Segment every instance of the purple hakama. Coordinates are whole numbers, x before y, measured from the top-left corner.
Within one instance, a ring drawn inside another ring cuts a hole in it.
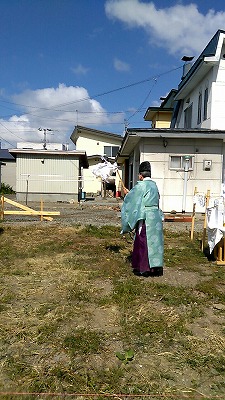
[[[160,267],[150,268],[149,264],[148,251],[146,232],[146,226],[144,221],[139,221],[139,223],[135,231],[135,237],[132,256],[132,265],[133,271],[136,275],[151,276],[159,276],[163,275],[163,268]]]
[[[132,256],[132,268],[137,271],[141,273],[146,272],[150,272],[149,262],[148,257],[148,251],[146,233],[146,227],[144,222],[143,222],[141,227],[136,227],[135,237]]]

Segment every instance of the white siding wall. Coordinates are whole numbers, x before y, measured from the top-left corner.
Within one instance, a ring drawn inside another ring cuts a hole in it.
[[[222,178],[223,164],[223,146],[222,141],[208,141],[200,139],[184,140],[168,139],[168,145],[165,150],[161,139],[149,139],[145,138],[140,146],[141,152],[140,157],[140,161],[146,160],[150,161],[152,168],[152,179],[156,181],[161,196],[160,201],[161,208],[166,212],[173,210],[180,212],[182,211],[182,205],[184,185],[184,171],[178,171],[169,169],[169,163],[170,155],[192,155],[194,158],[194,166],[193,171],[188,172],[187,192],[185,212],[191,212],[193,208],[193,196],[195,187],[197,187],[199,193],[206,195],[207,190],[210,190],[212,195],[216,196],[220,195]],[[203,171],[203,160],[212,160],[212,167],[211,171]],[[197,211],[205,211],[199,206],[197,206]]]
[[[4,183],[10,185],[15,192],[16,188],[16,162],[5,162],[6,165],[2,165],[1,168],[1,179],[2,183]]]
[[[94,166],[99,163],[99,159],[95,159],[97,160],[89,160],[89,168],[84,170],[83,171],[83,191],[90,194],[91,193],[96,194],[99,192],[101,192],[101,180],[98,179],[92,172]]]
[[[196,86],[194,90],[187,95],[184,100],[180,119],[177,123],[176,128],[184,128],[184,115],[186,109],[192,104],[192,129],[198,128],[211,129],[216,129],[211,127],[212,123],[211,116],[212,92],[213,87],[212,82],[214,78],[213,75],[213,69],[209,71],[209,72],[201,82]],[[202,120],[203,118],[203,111],[204,95],[204,91],[208,86],[208,93],[209,97],[208,100],[207,115],[207,119],[203,121],[203,119],[201,124],[198,124],[198,104],[199,92],[203,93],[202,94]]]
[[[92,135],[94,136],[86,137],[80,137],[77,139],[76,146],[76,150],[85,150],[87,154],[87,156],[96,155],[104,155],[104,146],[120,146],[122,141],[122,139],[114,138],[111,136],[106,140],[99,136],[99,137]]]
[[[44,196],[45,199],[56,201],[64,201],[72,199],[77,199],[78,189],[79,161],[80,160],[64,156],[55,156],[53,157],[45,155],[17,155],[17,184],[16,188],[18,200],[23,201],[26,197],[27,189],[28,187],[28,200],[39,200]]]
[[[225,95],[224,97],[225,89],[225,60],[221,58],[219,65],[218,74],[215,80],[215,81],[212,85],[212,105],[211,103],[212,114],[211,129],[225,129]],[[222,54],[224,54],[225,52],[225,48],[223,48],[223,50]]]

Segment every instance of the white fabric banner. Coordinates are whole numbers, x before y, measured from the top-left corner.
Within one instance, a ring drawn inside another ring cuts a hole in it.
[[[210,252],[211,254],[213,250],[217,243],[221,240],[223,236],[225,231],[224,222],[224,208],[223,201],[220,200],[222,199],[216,199],[214,203],[214,207],[208,207],[206,211],[207,216],[208,234],[208,243]]]
[[[106,161],[104,161],[104,162],[96,164],[92,170],[92,172],[96,177],[100,178],[104,181],[110,183],[112,174],[117,171],[118,167],[117,163],[111,164],[110,162]]]

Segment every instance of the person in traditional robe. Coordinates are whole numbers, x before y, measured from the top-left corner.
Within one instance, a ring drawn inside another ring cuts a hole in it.
[[[135,236],[132,257],[132,266],[134,274],[144,276],[158,276],[163,275],[163,260],[164,250],[163,227],[163,214],[159,207],[159,192],[156,184],[151,178],[151,164],[147,161],[143,161],[139,167],[139,180],[131,190],[124,188],[125,196],[121,211],[121,219],[122,229],[121,233],[127,233],[135,230]]]

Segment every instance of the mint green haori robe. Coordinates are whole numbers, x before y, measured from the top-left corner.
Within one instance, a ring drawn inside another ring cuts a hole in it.
[[[140,232],[139,228],[144,223],[146,227],[147,257],[150,269],[154,268],[163,267],[164,242],[163,237],[163,231],[162,212],[159,208],[159,192],[156,183],[150,178],[144,178],[143,182],[139,180],[136,184],[125,197],[121,211],[122,234],[136,230],[136,237]]]

